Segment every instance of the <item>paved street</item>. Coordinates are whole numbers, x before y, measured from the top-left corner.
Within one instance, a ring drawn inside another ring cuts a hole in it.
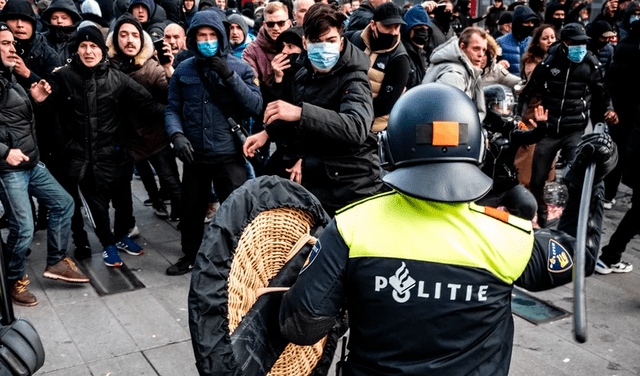
[[[15,307],[16,316],[28,318],[38,330],[45,346],[46,362],[37,375],[56,376],[154,375],[171,376],[197,375],[188,328],[187,298],[190,276],[168,277],[163,271],[181,256],[179,234],[174,224],[158,219],[150,208],[141,204],[147,197],[140,180],[134,179],[134,211],[141,234],[137,240],[146,250],[141,258],[122,254],[123,261],[146,287],[139,290],[100,297],[91,285],[73,285],[41,278],[45,265],[46,231],[38,231],[33,244],[27,272],[31,278],[30,289],[41,303],[33,308]],[[588,342],[580,345],[572,339],[572,317],[537,326],[515,316],[516,330],[511,375],[543,375],[547,376],[564,375],[614,375],[621,376],[640,375],[640,240],[635,239],[623,257],[637,268],[632,273],[624,275],[596,276],[588,279],[587,287],[588,303]],[[606,215],[604,245],[629,204],[629,190],[622,186],[618,203]],[[568,286],[533,295],[572,312],[572,287]],[[102,249],[93,235],[91,241],[95,253]]]

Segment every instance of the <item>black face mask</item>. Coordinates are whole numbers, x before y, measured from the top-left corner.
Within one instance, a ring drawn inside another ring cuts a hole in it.
[[[390,34],[377,31],[377,37],[374,36],[373,40],[371,42],[371,50],[374,51],[384,50],[388,49],[392,47],[396,44],[398,36]]]
[[[452,13],[448,12],[446,12],[437,6],[436,9],[433,14],[435,19],[442,28],[445,33],[448,31],[452,18]]]
[[[553,25],[556,30],[556,31],[560,31],[562,28],[564,24],[564,19],[562,18],[550,18],[552,19],[548,22],[552,25]]]
[[[593,40],[591,43],[592,47],[597,51],[598,51],[603,48],[608,44],[608,41],[603,42],[599,40]]]
[[[296,62],[301,54],[293,54],[293,53],[288,55],[288,58],[290,67],[285,70],[285,74],[293,74],[298,71],[299,66]]]
[[[517,36],[514,32],[514,37],[515,35],[517,40],[522,40],[530,36],[535,28],[535,26],[520,26],[519,31],[517,34]]]
[[[417,45],[426,45],[429,39],[429,30],[427,29],[421,28],[419,29],[414,29],[412,38],[411,39],[412,42]]]

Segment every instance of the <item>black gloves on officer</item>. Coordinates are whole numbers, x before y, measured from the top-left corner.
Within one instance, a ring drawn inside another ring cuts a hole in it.
[[[572,184],[579,186],[583,185],[584,175],[587,167],[591,162],[595,162],[596,168],[594,183],[601,181],[604,177],[614,169],[618,161],[618,154],[616,145],[607,133],[590,133],[582,136],[582,140],[579,144],[575,159],[570,163],[569,168],[564,178]]]
[[[217,56],[207,57],[205,60],[208,67],[213,71],[218,74],[221,78],[225,80],[229,78],[233,75],[233,71],[231,71],[226,62],[226,59],[222,57],[215,55]]]
[[[193,153],[194,149],[188,139],[181,133],[175,133],[172,138],[172,141],[176,155],[179,159],[185,163],[189,164],[193,162],[194,158],[193,157]]]

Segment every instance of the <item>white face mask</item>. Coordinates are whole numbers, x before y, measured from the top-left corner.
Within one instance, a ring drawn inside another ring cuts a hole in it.
[[[317,69],[323,71],[328,71],[334,67],[340,58],[340,43],[320,42],[322,43],[307,43],[307,55],[312,65]]]

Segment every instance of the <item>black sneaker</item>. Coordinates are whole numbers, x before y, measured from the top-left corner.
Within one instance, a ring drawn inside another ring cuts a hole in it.
[[[180,217],[179,214],[173,211],[172,212],[170,216],[170,221],[173,222],[178,222],[180,221]]]
[[[160,218],[168,218],[169,214],[165,205],[162,201],[159,201],[155,203],[154,202],[153,207],[155,214]]]
[[[143,202],[145,206],[152,206],[153,204],[153,200],[151,200],[150,198],[148,199]]]
[[[194,266],[193,262],[187,259],[187,257],[183,257],[178,260],[178,262],[171,266],[166,270],[166,274],[169,275],[182,275],[187,273],[192,270]]]
[[[88,244],[80,243],[76,245],[74,253],[74,258],[79,261],[82,260],[86,259],[91,258],[92,254],[92,251],[88,243],[86,243]]]

